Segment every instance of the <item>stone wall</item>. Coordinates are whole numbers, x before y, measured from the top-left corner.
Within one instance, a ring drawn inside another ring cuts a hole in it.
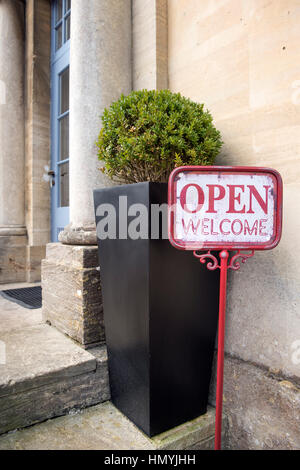
[[[300,9],[298,0],[212,0],[203,3],[200,9],[198,0],[168,0],[168,25],[169,86],[172,91],[179,92],[198,102],[204,102],[212,113],[224,140],[223,149],[216,163],[228,165],[247,165],[273,167],[281,173],[284,183],[284,217],[282,242],[271,252],[259,252],[238,272],[230,273],[227,311],[226,350],[229,358],[233,356],[239,365],[233,368],[228,364],[225,370],[231,383],[227,406],[232,416],[232,447],[300,447],[300,436],[288,430],[299,424],[299,390],[296,383],[300,375],[300,256],[296,249],[300,225],[298,214],[300,198],[300,64],[298,59],[300,35]],[[267,380],[268,371],[277,377],[274,383]],[[287,378],[292,388],[280,386]],[[267,422],[271,432],[264,435]],[[238,374],[240,383],[233,384]],[[284,426],[285,419],[289,424]],[[261,378],[257,378],[258,370]]]
[[[167,34],[167,0],[132,0],[132,80],[133,90],[137,90],[145,88],[150,89],[164,89],[168,87],[168,78],[167,73],[168,67],[167,52],[168,54],[167,43],[168,39]]]
[[[0,4],[0,36],[2,47],[0,57],[0,168],[0,283],[24,281],[34,282],[40,280],[40,265],[45,253],[45,246],[50,237],[50,192],[49,183],[45,180],[46,166],[50,164],[50,0],[28,0],[26,3],[20,0],[2,0]]]
[[[25,194],[24,181],[25,154],[24,149],[24,39],[25,35],[24,14],[24,3],[19,1],[2,0],[0,4],[0,41],[1,45],[0,58],[0,86],[1,90],[0,103],[0,242],[0,283],[21,281],[25,280],[27,235],[25,224],[25,207],[24,198]]]
[[[47,172],[45,167],[50,167],[50,23],[51,13],[49,0],[26,0],[26,38],[25,45],[26,49],[25,102],[25,196],[26,209],[25,216],[28,238],[27,255],[26,278],[29,282],[40,280],[40,263],[45,254],[45,246],[50,240],[50,188],[47,179]]]
[[[46,256],[42,263],[43,309],[43,319],[47,322],[86,347],[92,347],[101,343],[105,340],[104,333],[102,299],[98,267],[99,263],[97,246],[84,246],[64,245],[60,243],[51,243],[47,245]]]

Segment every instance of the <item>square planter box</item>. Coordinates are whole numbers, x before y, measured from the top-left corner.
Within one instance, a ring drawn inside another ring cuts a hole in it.
[[[206,412],[217,323],[218,309],[219,271],[209,272],[190,252],[178,251],[165,239],[120,239],[118,215],[119,209],[119,196],[127,196],[127,206],[138,203],[145,205],[151,215],[151,204],[167,203],[167,183],[139,183],[130,185],[118,186],[94,191],[95,211],[100,204],[110,204],[115,208],[117,216],[117,239],[98,240],[100,268],[109,369],[112,403],[149,436],[153,436],[202,414]],[[103,217],[95,216],[97,224]],[[128,217],[128,223],[136,217]]]

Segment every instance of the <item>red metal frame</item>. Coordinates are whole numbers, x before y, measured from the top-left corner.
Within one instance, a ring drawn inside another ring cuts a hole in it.
[[[221,267],[220,265],[220,285],[219,308],[219,317],[218,340],[217,367],[216,403],[216,411],[215,434],[215,450],[221,450],[222,421],[223,390],[224,366],[224,354],[225,332],[225,322],[226,300],[227,271],[228,256],[229,256],[227,249],[220,252]]]
[[[206,267],[210,270],[220,269],[220,287],[219,310],[218,345],[217,376],[216,399],[215,447],[215,450],[221,450],[222,415],[224,359],[225,323],[227,273],[228,269],[238,270],[245,261],[254,255],[254,250],[265,250],[274,248],[280,242],[282,227],[282,180],[280,174],[275,170],[267,168],[246,167],[198,166],[183,166],[175,169],[171,174],[169,180],[168,194],[169,216],[169,239],[171,243],[175,248],[183,250],[192,250],[194,255],[203,264],[207,263]],[[171,209],[176,203],[176,179],[179,172],[202,172],[211,173],[222,172],[243,174],[267,174],[272,176],[276,190],[274,197],[274,223],[273,238],[267,243],[258,244],[244,243],[201,243],[201,246],[197,246],[197,243],[181,244],[174,237],[174,214]],[[219,250],[220,263],[211,250]],[[236,251],[228,262],[229,258],[229,254],[227,250]],[[198,252],[206,249],[210,250],[202,254]],[[241,250],[247,250],[251,253],[242,253]]]
[[[170,243],[177,249],[194,251],[197,250],[219,250],[226,249],[231,250],[242,249],[265,250],[272,249],[277,246],[281,238],[282,226],[282,180],[280,174],[274,169],[258,167],[203,166],[185,166],[174,169],[169,178],[168,193],[169,219],[168,227]],[[254,243],[250,244],[241,242],[237,243],[230,242],[212,243],[206,242],[199,244],[199,242],[184,242],[175,238],[174,229],[174,214],[171,209],[176,206],[176,192],[177,178],[178,174],[184,172],[188,172],[213,174],[218,172],[222,173],[239,174],[266,174],[272,177],[276,189],[274,197],[274,229],[272,239],[266,243]]]
[[[220,285],[219,308],[218,341],[217,368],[216,404],[215,438],[215,450],[221,450],[222,419],[223,389],[224,365],[224,353],[225,331],[226,294],[227,274],[228,269],[239,270],[241,265],[238,259],[241,258],[241,262],[245,263],[247,259],[254,255],[254,249],[249,253],[243,253],[239,250],[232,257],[228,264],[229,254],[227,250],[222,250],[219,254],[220,260],[220,264],[218,264],[218,259],[209,251],[203,254],[198,254],[195,250],[193,253],[196,258],[203,264],[207,261],[207,269],[211,270],[220,269]]]

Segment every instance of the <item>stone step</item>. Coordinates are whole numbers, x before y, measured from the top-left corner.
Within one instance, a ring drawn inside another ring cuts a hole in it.
[[[144,434],[108,401],[110,399],[106,347],[102,346],[85,350],[55,328],[43,323],[40,309],[31,311],[0,297],[0,345],[5,346],[5,354],[0,350],[0,435],[0,449],[162,449],[204,449],[213,447],[214,409],[210,408],[205,415],[151,439]]]
[[[214,408],[209,408],[206,414],[157,436],[151,439],[142,432],[108,401],[106,402],[80,411],[75,414],[59,417],[14,433],[10,433],[0,437],[0,450],[189,450],[201,450],[212,449],[214,445],[214,434],[215,412]],[[223,423],[224,435],[226,430],[226,419],[224,416]],[[225,447],[225,437],[222,445]]]
[[[6,359],[4,364],[0,364],[0,434],[40,422],[50,418],[66,414],[72,410],[87,407],[109,399],[109,389],[106,348],[102,346],[87,351],[81,348],[70,339],[49,325],[40,323],[20,328],[5,328],[0,333],[0,340],[5,344]]]

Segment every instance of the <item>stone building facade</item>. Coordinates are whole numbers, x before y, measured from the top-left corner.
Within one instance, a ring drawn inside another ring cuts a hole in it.
[[[300,259],[296,249],[299,233],[300,157],[300,67],[298,46],[300,38],[300,5],[298,0],[74,0],[0,0],[0,282],[38,281],[42,274],[44,319],[88,348],[104,341],[104,333],[92,198],[92,189],[111,185],[99,170],[95,144],[100,127],[101,112],[116,98],[137,89],[169,89],[204,103],[212,113],[225,145],[216,163],[227,165],[270,166],[280,171],[284,182],[284,221],[282,242],[273,252],[259,253],[239,271],[230,276],[227,315],[224,402],[229,418],[229,447],[234,448],[300,448],[300,310],[299,303]],[[68,105],[55,122],[55,80],[69,67]],[[64,196],[63,227],[56,224],[52,193],[59,187]],[[69,140],[60,141],[53,129],[67,117]],[[63,160],[55,154],[57,147],[68,150]],[[57,64],[65,60],[64,65],[57,73]]]

